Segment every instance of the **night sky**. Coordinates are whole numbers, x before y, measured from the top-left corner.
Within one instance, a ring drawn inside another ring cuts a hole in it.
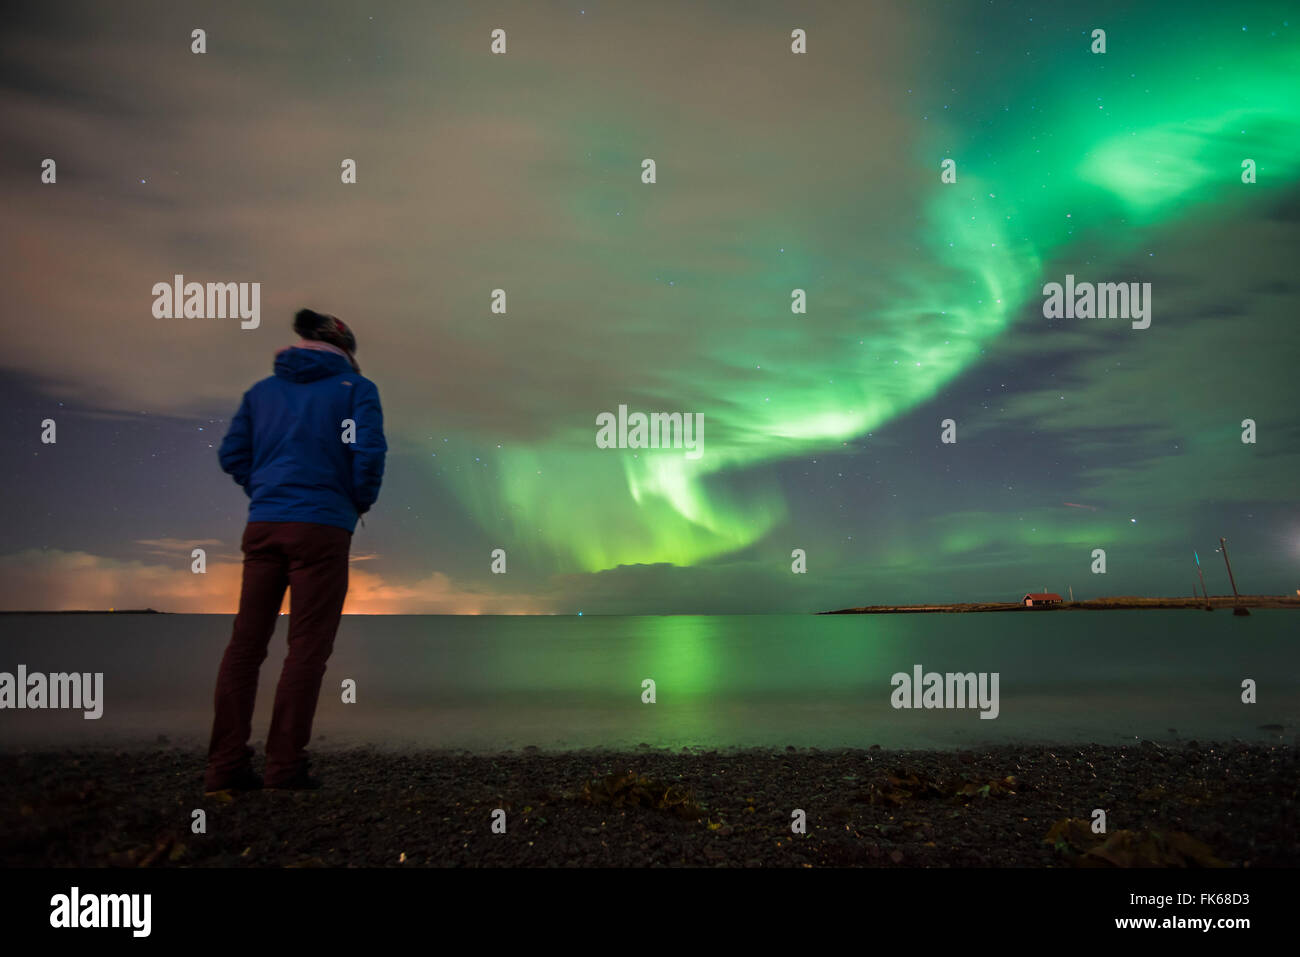
[[[873,603],[1012,600],[1042,588],[1076,595],[1191,595],[1199,549],[1211,593],[1230,592],[1216,542],[1225,535],[1242,592],[1293,594],[1300,585],[1300,391],[1296,372],[1300,237],[1300,19],[1292,3],[1100,3],[580,3],[6,4],[0,37],[3,342],[0,608],[149,608],[232,613],[247,498],[217,464],[216,449],[245,389],[267,374],[300,306],[338,314],[356,330],[360,367],[380,388],[390,449],[381,499],[355,533],[349,613],[541,613],[799,612]],[[595,447],[596,416],[618,409],[704,413],[704,456]],[[155,319],[151,288],[179,273],[194,282],[261,282],[261,327],[246,330],[234,319]],[[1151,283],[1151,328],[1117,318],[1044,319],[1043,285],[1081,281]],[[208,550],[207,575],[190,572],[192,547]],[[507,550],[507,574],[490,573],[492,549]],[[792,289],[807,291],[807,314],[791,313]],[[1093,548],[1106,549],[1107,574],[1091,573]],[[807,53],[791,53],[791,30],[807,31]],[[57,421],[57,444],[41,444],[44,418]],[[492,29],[506,30],[507,53],[490,52]],[[40,182],[44,158],[57,160],[57,183]],[[655,159],[658,182],[642,184],[642,159]],[[207,53],[191,53],[193,29],[206,29]],[[807,574],[791,573],[794,548],[806,550]],[[490,311],[495,288],[507,291],[507,314]],[[346,158],[357,161],[357,183],[339,181]],[[1093,29],[1106,30],[1106,53],[1091,52]],[[1241,442],[1245,418],[1256,420],[1257,443]],[[1241,182],[1245,158],[1256,161],[1257,183]],[[939,441],[947,418],[956,421],[957,443]]]

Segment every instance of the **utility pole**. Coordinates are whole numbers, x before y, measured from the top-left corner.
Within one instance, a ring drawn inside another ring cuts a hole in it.
[[[1234,577],[1232,571],[1226,549],[1226,539],[1221,537],[1220,542],[1231,584],[1237,604],[1234,610],[1234,615],[1248,615],[1250,611],[1240,606],[1240,600]]]
[[[1209,596],[1204,582],[1203,573],[1199,560],[1199,555],[1194,549],[1194,556],[1198,574],[1203,592],[1206,600],[1207,606],[1209,605]]]

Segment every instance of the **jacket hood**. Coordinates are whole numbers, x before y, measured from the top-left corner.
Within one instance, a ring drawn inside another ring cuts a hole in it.
[[[342,373],[349,373],[354,371],[346,358],[335,353],[295,347],[289,347],[277,353],[274,364],[274,375],[294,382],[305,383]]]

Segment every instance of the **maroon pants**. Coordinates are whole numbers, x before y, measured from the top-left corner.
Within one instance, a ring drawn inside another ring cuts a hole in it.
[[[260,667],[265,658],[286,588],[290,590],[288,650],[278,684],[266,746],[265,784],[284,784],[307,767],[306,751],[322,681],[338,627],[348,584],[348,558],[352,532],[338,527],[306,522],[248,522],[241,545],[244,554],[241,596],[232,636],[221,663],[215,695],[215,712],[205,782],[209,790],[223,786],[233,775],[248,767],[253,753],[248,746]]]

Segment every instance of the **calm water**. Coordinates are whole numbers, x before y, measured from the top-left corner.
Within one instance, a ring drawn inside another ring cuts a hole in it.
[[[345,617],[321,695],[314,747],[361,744],[496,750],[534,745],[544,748],[651,746],[951,747],[993,742],[1125,742],[1135,738],[1294,741],[1300,731],[1300,616],[1291,611],[1258,611],[1244,620],[1221,611],[1110,611],[1096,612],[876,616],[568,617]],[[60,711],[0,711],[0,748],[152,741],[193,744],[206,741],[216,671],[233,616],[0,616],[0,670],[104,672],[105,712],[98,722]],[[919,664],[927,671],[1000,673],[1000,717],[981,721],[976,710],[893,710],[890,676]],[[289,620],[282,616],[262,676],[253,737],[263,738]],[[1240,703],[1241,679],[1257,680],[1259,704]],[[338,688],[345,677],[357,681],[357,704],[342,704]],[[641,703],[641,681],[657,682],[657,704]]]

